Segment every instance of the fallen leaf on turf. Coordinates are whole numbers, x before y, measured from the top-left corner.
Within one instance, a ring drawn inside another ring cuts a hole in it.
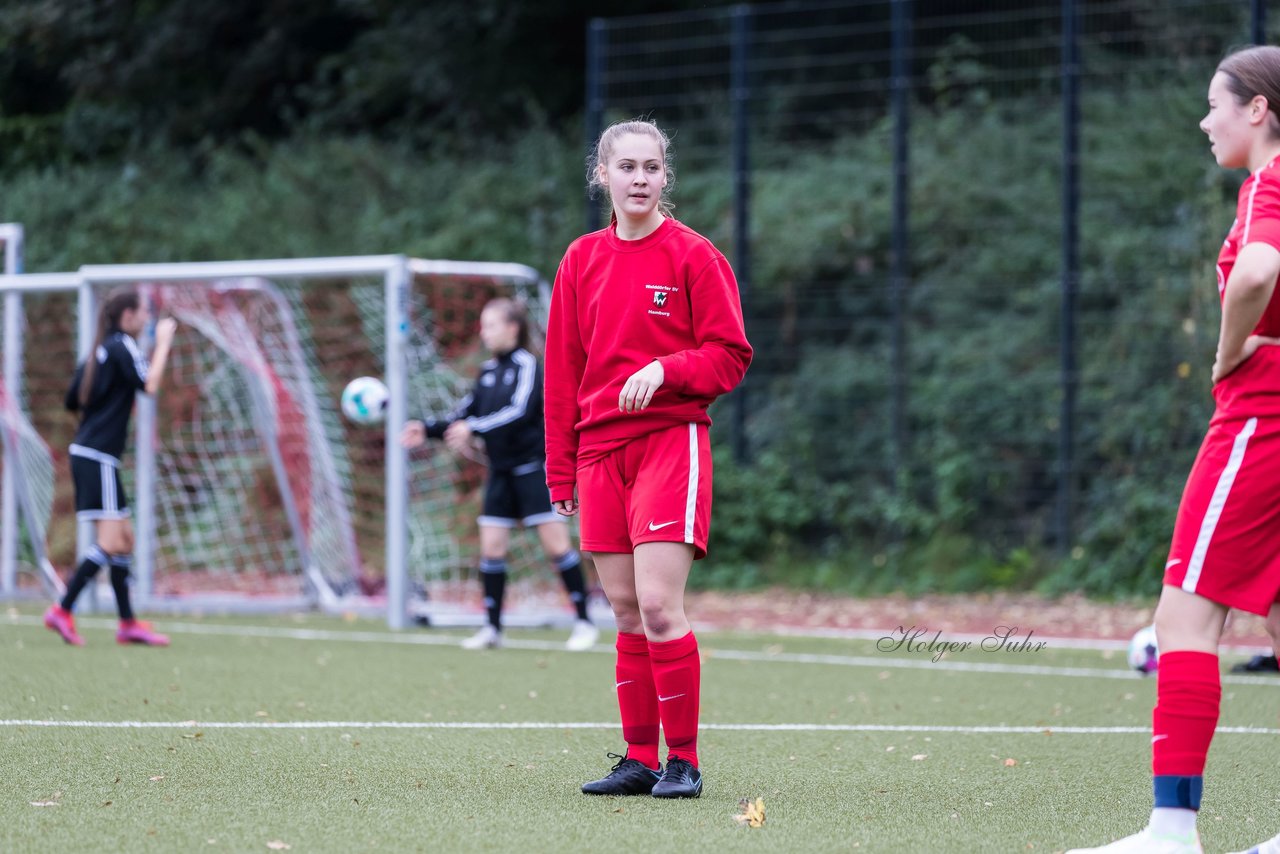
[[[291,850],[291,845],[279,840],[266,843],[268,849],[277,850]]]
[[[165,779],[165,775],[159,775],[155,776],[151,776],[149,781],[159,781]]]
[[[59,802],[55,801],[39,801],[35,802],[30,802],[31,805],[35,807],[43,807],[60,806]]]
[[[1006,758],[1004,761],[1004,765],[1007,767],[1012,767],[1018,764],[1017,760],[1012,758]]]
[[[915,754],[910,758],[914,761],[919,761],[927,759],[927,754]]]
[[[102,806],[104,807],[112,805],[112,801],[108,800],[108,801],[103,802]]]
[[[758,797],[754,799],[746,798],[739,799],[740,814],[732,816],[734,820],[738,822],[740,826],[758,828],[763,826],[765,822],[765,808],[763,799]]]

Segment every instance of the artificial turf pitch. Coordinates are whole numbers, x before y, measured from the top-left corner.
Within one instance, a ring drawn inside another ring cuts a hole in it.
[[[0,851],[334,851],[531,852],[657,850],[962,852],[1051,851],[1106,842],[1139,829],[1150,807],[1148,727],[1156,682],[1126,673],[1121,653],[1053,646],[1034,651],[960,650],[935,663],[928,652],[877,649],[876,639],[806,638],[704,633],[701,756],[707,789],[698,801],[586,797],[577,787],[609,770],[607,751],[621,752],[609,638],[589,654],[561,651],[562,632],[515,632],[507,649],[477,653],[456,648],[456,636],[436,631],[388,632],[379,625],[320,617],[169,619],[159,624],[175,641],[166,649],[116,646],[108,620],[81,619],[85,648],[70,648],[39,624],[38,610],[21,607],[0,620]],[[1207,851],[1237,850],[1280,832],[1280,774],[1275,773],[1280,678],[1226,676],[1222,716],[1207,770],[1201,834]],[[733,820],[743,797],[764,799],[766,822],[756,829]]]

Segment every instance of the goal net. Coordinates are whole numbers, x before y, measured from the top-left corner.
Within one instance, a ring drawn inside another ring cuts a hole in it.
[[[53,513],[56,458],[30,415],[54,402],[43,395],[50,384],[38,380],[31,386],[24,382],[24,365],[33,362],[35,375],[47,370],[49,359],[74,347],[74,278],[65,276],[28,277],[21,287],[4,288],[3,323],[0,327],[0,343],[4,356],[4,370],[0,372],[0,445],[4,452],[0,462],[0,520],[0,596],[58,596],[64,587],[48,555],[49,526]],[[0,253],[5,281],[21,272],[23,228],[15,224],[0,224]],[[52,418],[44,420],[45,435],[57,432],[56,408]],[[30,335],[29,317],[51,334]],[[34,339],[37,351],[28,355],[27,348]]]
[[[360,272],[358,259],[302,259],[295,261],[88,267],[81,272],[96,301],[119,287],[137,287],[157,315],[170,314],[180,322],[162,389],[155,401],[139,405],[137,469],[124,472],[139,532],[135,563],[139,601],[151,608],[288,608],[315,602],[335,610],[380,606],[378,597],[413,595],[412,611],[445,623],[478,621],[481,610],[475,572],[478,555],[476,523],[484,474],[483,452],[456,455],[437,442],[410,454],[399,473],[394,429],[360,427],[342,419],[338,403],[343,386],[358,375],[386,376],[394,396],[400,371],[404,416],[443,415],[467,392],[484,357],[477,336],[479,311],[494,296],[518,297],[529,304],[539,340],[548,294],[536,272],[516,264],[408,261],[403,289],[392,289],[377,262]],[[512,537],[512,621],[551,622],[572,614],[531,532]],[[403,519],[403,543],[397,542],[397,519]]]

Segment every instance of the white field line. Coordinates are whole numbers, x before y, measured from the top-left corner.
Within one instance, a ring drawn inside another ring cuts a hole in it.
[[[954,673],[987,673],[1009,675],[1116,679],[1133,681],[1144,678],[1125,668],[1062,667],[994,662],[951,661],[945,658],[935,663],[928,652],[921,651],[918,658],[883,656],[853,656],[826,654],[748,651],[702,646],[703,658],[766,663],[808,664],[888,670],[912,669]],[[336,631],[320,629],[180,623],[165,622],[163,628],[166,633],[298,640],[457,647],[458,636],[364,631]],[[504,638],[504,648],[543,651],[564,651],[563,642]],[[1221,677],[1223,684],[1276,686],[1280,681],[1276,676],[1245,676],[1228,674]],[[79,627],[115,628],[115,620],[95,618],[77,620]],[[42,625],[40,617],[20,615],[6,618],[7,624]],[[614,655],[613,645],[601,644],[588,650],[593,653]],[[987,652],[990,657],[1036,654],[1007,652]]]
[[[297,730],[335,729],[468,730],[535,730],[618,729],[617,722],[425,722],[403,721],[307,721],[285,722],[257,721],[128,721],[40,720],[0,719],[0,727],[64,728],[69,729],[156,729]],[[701,723],[698,729],[706,731],[783,732],[874,732],[901,733],[1102,735],[1117,734],[1149,734],[1150,727],[1078,727],[910,725],[851,724],[729,724]],[[1219,727],[1216,734],[1280,736],[1280,729],[1252,727]]]

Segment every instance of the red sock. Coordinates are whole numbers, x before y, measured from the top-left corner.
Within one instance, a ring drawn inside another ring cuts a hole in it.
[[[653,770],[658,768],[659,711],[653,673],[650,661],[648,642],[644,634],[618,632],[617,639],[616,686],[624,740],[628,743],[627,758],[638,760]]]
[[[1154,776],[1201,776],[1219,715],[1221,693],[1218,655],[1195,651],[1171,651],[1160,655],[1157,673],[1157,704],[1153,711],[1152,767]]]
[[[695,635],[691,632],[681,638],[663,643],[649,642],[649,652],[657,693],[658,706],[669,756],[684,759],[698,768],[696,747],[699,713],[700,675],[700,660]]]

